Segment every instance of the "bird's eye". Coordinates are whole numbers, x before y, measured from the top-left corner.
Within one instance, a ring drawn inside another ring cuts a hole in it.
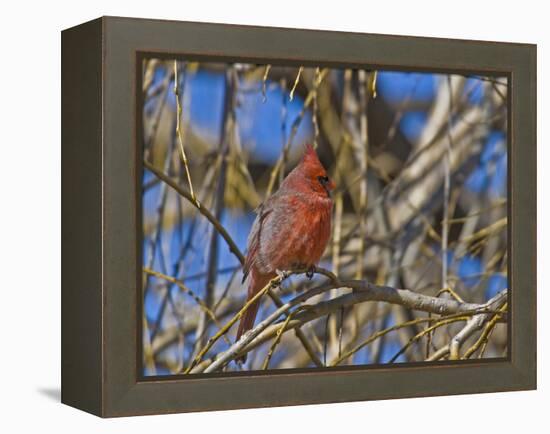
[[[326,176],[318,176],[318,180],[320,184],[324,186],[324,185],[328,184],[329,180],[330,179]]]

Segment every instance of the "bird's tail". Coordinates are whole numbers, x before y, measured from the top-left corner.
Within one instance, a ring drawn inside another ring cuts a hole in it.
[[[255,320],[260,304],[260,299],[258,299],[248,307],[244,314],[241,318],[237,332],[236,341],[238,341],[244,333],[253,328]],[[247,302],[260,291],[269,283],[273,276],[256,273],[256,270],[252,270],[250,274],[248,290]],[[246,355],[244,355],[237,359],[244,363],[246,360]]]

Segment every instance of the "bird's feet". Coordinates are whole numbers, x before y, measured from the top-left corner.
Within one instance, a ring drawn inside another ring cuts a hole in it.
[[[284,271],[277,269],[276,268],[275,272],[280,281],[282,281],[289,277],[289,273],[286,271]]]
[[[306,272],[306,277],[311,280],[313,277],[316,271],[316,269],[315,265],[310,265],[312,266],[309,266]]]

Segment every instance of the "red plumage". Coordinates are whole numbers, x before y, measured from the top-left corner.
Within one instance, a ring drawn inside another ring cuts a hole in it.
[[[331,226],[332,200],[329,192],[335,188],[334,183],[330,180],[315,151],[312,146],[306,145],[304,155],[300,162],[286,177],[278,190],[258,208],[256,217],[248,238],[248,248],[244,268],[243,283],[248,277],[248,288],[247,301],[251,298],[276,276],[276,270],[282,271],[300,267],[310,268],[318,263],[325,249],[330,236]],[[237,340],[248,330],[253,328],[259,305],[259,300],[248,308],[240,322],[237,334]]]

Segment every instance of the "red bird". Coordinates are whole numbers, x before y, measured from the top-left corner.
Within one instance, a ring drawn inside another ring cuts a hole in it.
[[[245,260],[243,282],[248,278],[247,301],[263,288],[281,271],[297,268],[310,268],[317,264],[324,251],[330,236],[331,226],[332,200],[329,192],[335,188],[334,183],[330,180],[315,151],[311,145],[307,145],[304,154],[300,162],[286,177],[277,191],[257,209],[257,215],[248,238],[247,256]],[[247,309],[239,324],[236,340],[253,327],[259,306],[259,299]]]

